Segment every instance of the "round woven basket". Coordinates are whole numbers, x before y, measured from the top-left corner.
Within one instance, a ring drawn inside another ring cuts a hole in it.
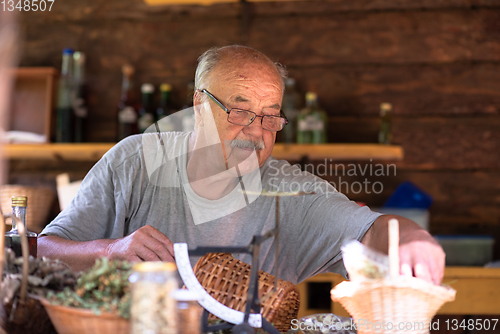
[[[243,312],[245,311],[246,300],[250,278],[251,266],[241,261],[236,259],[229,254],[221,253],[210,253],[199,259],[194,268],[194,272],[199,282],[211,296],[219,302],[232,309]],[[262,301],[261,306],[262,310],[261,314],[281,332],[286,332],[290,329],[292,319],[297,319],[300,302],[298,289],[291,283],[283,280],[278,279],[277,290],[273,292],[275,276],[259,270],[259,297]],[[215,319],[215,316],[210,315],[209,319]]]
[[[332,300],[340,302],[345,309],[352,315],[357,326],[358,334],[391,333],[401,333],[428,334],[430,321],[444,303],[455,300],[456,290],[442,286],[438,286],[417,278],[401,276],[393,279],[364,280],[356,282],[352,281],[346,281],[339,284],[331,291]]]
[[[109,313],[103,313],[99,315],[94,314],[92,310],[79,308],[53,305],[43,298],[41,301],[47,312],[54,326],[59,334],[100,334],[123,333],[130,333],[129,320],[128,320],[117,315]]]
[[[54,190],[49,187],[36,187],[17,185],[4,185],[0,187],[0,199],[1,209],[3,213],[8,213],[12,212],[11,200],[12,196],[25,196],[28,198],[27,213],[27,229],[36,233],[40,233],[44,227],[55,196]]]

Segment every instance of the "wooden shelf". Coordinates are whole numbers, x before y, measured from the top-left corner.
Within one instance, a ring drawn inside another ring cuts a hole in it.
[[[276,144],[273,150],[273,156],[278,159],[283,159],[298,160],[305,156],[312,160],[317,160],[332,159],[337,161],[344,160],[401,160],[405,157],[402,147],[393,145],[367,144],[333,144],[313,145],[309,144],[305,145],[291,144]]]
[[[339,144],[307,145],[285,144],[277,143],[274,148],[273,156],[280,159],[298,160],[305,156],[312,160],[332,159],[337,161],[342,160],[402,160],[404,155],[402,147],[389,145],[367,144]],[[64,143],[57,143],[55,144],[7,144],[3,146],[3,156],[8,159],[58,160],[85,161],[96,161],[102,157],[115,143],[84,143],[80,144]]]
[[[5,144],[2,148],[2,156],[5,158],[18,160],[22,159],[41,160],[55,160],[78,161],[98,161],[115,143],[84,143],[80,144],[64,143],[55,143],[53,144]]]

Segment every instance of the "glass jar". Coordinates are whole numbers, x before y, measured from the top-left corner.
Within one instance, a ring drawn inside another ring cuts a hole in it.
[[[192,291],[184,289],[180,289],[172,292],[172,297],[177,301],[178,326],[179,330],[178,334],[201,334],[201,319],[203,308],[199,305],[198,301],[199,297],[198,294]]]
[[[131,333],[138,334],[177,334],[178,330],[178,325],[176,301],[173,298],[170,293],[179,288],[179,280],[175,263],[153,262],[142,262],[134,265],[132,274],[129,279],[132,284],[131,291],[132,296],[131,305]]]

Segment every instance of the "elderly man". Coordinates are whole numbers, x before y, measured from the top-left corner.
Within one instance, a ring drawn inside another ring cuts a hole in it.
[[[173,242],[187,242],[190,247],[214,245],[247,245],[254,234],[262,234],[272,229],[275,223],[275,198],[259,195],[264,192],[297,190],[291,185],[298,185],[310,195],[282,198],[280,208],[282,213],[280,226],[279,263],[274,263],[276,240],[269,239],[261,245],[261,270],[273,273],[276,265],[280,278],[296,283],[318,273],[330,271],[345,274],[340,248],[346,240],[356,239],[375,249],[387,252],[389,216],[373,212],[350,201],[324,181],[289,164],[270,157],[277,133],[288,122],[280,112],[284,86],[284,70],[258,51],[241,45],[210,49],[200,57],[196,75],[194,101],[195,127],[194,132],[154,133],[129,137],[118,144],[103,157],[87,175],[75,199],[42,233],[38,241],[39,255],[59,258],[77,269],[88,268],[98,256],[134,261],[174,260]],[[402,274],[415,276],[437,283],[441,282],[444,270],[444,252],[428,232],[409,220],[400,217],[400,269]],[[240,259],[249,262],[249,256],[241,254]]]

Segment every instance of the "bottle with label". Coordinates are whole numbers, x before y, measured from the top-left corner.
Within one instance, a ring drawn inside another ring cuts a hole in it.
[[[282,142],[287,143],[292,143],[296,142],[296,137],[297,127],[296,123],[297,119],[300,109],[299,107],[300,103],[300,95],[296,88],[295,83],[295,79],[291,78],[287,78],[285,82],[285,91],[283,97],[282,110],[289,122],[278,134],[279,134]]]
[[[118,129],[117,140],[119,141],[130,135],[136,134],[138,133],[137,124],[137,120],[138,118],[136,110],[134,106],[134,97],[132,83],[132,77],[134,73],[134,68],[130,65],[124,65],[122,68],[123,77],[122,86],[122,92],[120,101],[118,104]]]
[[[29,250],[29,254],[36,258],[37,254],[37,234],[33,232],[28,231],[26,222],[27,210],[27,197],[23,196],[14,196],[11,198],[12,206],[12,214],[21,220],[21,221],[25,227],[26,233],[28,240]],[[11,248],[18,257],[22,256],[21,245],[21,240],[20,236],[15,220],[12,220],[12,229],[5,233],[5,246]]]
[[[326,127],[327,119],[326,112],[319,106],[316,93],[311,92],[306,92],[306,107],[302,109],[297,118],[297,143],[302,144],[317,144],[326,143]]]
[[[73,135],[73,123],[74,113],[72,105],[73,89],[74,85],[73,78],[73,49],[66,49],[63,51],[61,75],[59,81],[57,105],[56,130],[56,142],[72,142],[74,138]]]
[[[153,84],[148,83],[144,83],[141,87],[142,99],[142,104],[138,112],[139,115],[138,120],[138,129],[140,133],[144,133],[150,126],[154,124],[155,120],[155,115],[153,109],[152,103],[153,98],[154,88]]]
[[[392,118],[391,114],[392,112],[392,105],[389,103],[381,103],[380,108],[380,113],[381,123],[378,138],[379,143],[383,144],[390,145],[392,141],[392,132],[391,128]]]
[[[161,132],[181,131],[180,129],[176,124],[176,119],[174,114],[176,110],[171,106],[171,96],[172,86],[166,83],[160,84],[160,92],[161,96],[160,101],[160,105],[156,111],[156,119],[158,123],[158,127]]]
[[[84,142],[84,132],[85,122],[88,113],[86,103],[86,99],[85,92],[86,94],[85,77],[85,54],[77,51],[73,53],[74,69],[74,89],[73,94],[72,105],[74,113],[74,142]]]

